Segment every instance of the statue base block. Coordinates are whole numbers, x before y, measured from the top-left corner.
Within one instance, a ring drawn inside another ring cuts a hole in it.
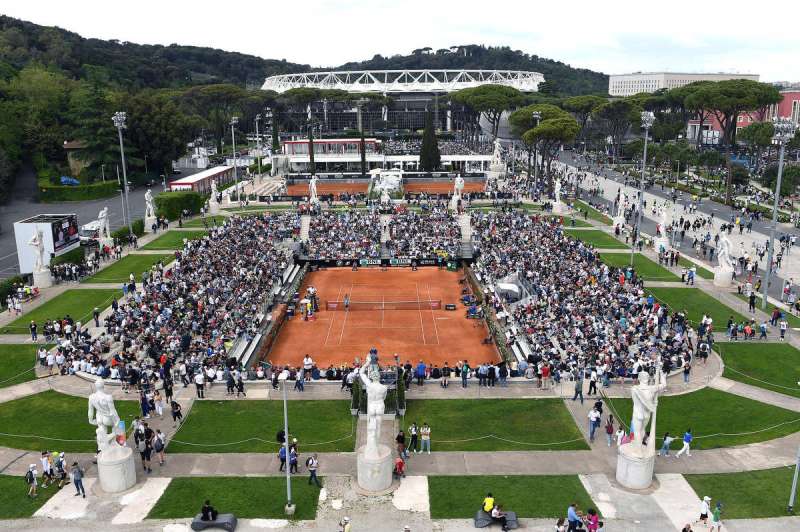
[[[449,205],[450,210],[457,211],[458,207],[458,203],[461,198],[455,195],[451,197],[451,199]]]
[[[53,282],[52,277],[49,270],[44,270],[39,272],[33,272],[33,286],[40,288],[46,288],[52,286]]]
[[[392,450],[386,445],[378,444],[378,453],[367,455],[365,451],[367,447],[363,446],[358,450],[357,459],[357,475],[359,487],[366,492],[374,492],[372,493],[384,492],[390,488],[392,484],[392,479],[393,463]]]
[[[144,229],[145,233],[152,233],[153,231],[153,225],[157,224],[157,219],[154,217],[146,217],[144,220]]]
[[[559,202],[554,204],[553,205],[552,213],[562,215],[567,214],[568,210],[567,206],[564,204]]]
[[[219,214],[220,208],[219,203],[217,202],[209,202],[209,212],[211,215],[215,215]]]
[[[634,446],[642,447],[637,441],[619,446],[616,474],[616,479],[624,488],[635,490],[641,490],[649,488],[652,484],[655,458],[655,453],[643,448],[641,454]]]
[[[106,456],[101,451],[97,462],[98,476],[101,488],[108,493],[117,493],[130,489],[136,482],[136,467],[132,449],[128,447],[118,447]]]
[[[727,287],[731,286],[733,277],[733,272],[729,270],[724,270],[719,267],[715,268],[713,284],[718,287]]]

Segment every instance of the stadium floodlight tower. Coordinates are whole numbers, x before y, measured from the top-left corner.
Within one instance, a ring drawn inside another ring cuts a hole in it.
[[[232,137],[232,151],[234,171],[235,181],[235,185],[237,193],[237,203],[241,204],[241,193],[239,187],[239,182],[238,169],[236,149],[235,140],[235,134],[234,130],[237,123],[238,124],[238,116],[232,116],[230,120],[231,131]]]
[[[128,214],[127,218],[129,231],[129,234],[133,234],[132,224],[129,204],[128,191],[127,174],[122,131],[126,126],[126,113],[119,111],[112,116],[112,120],[118,131],[118,135],[123,175],[123,189],[125,204]],[[112,235],[107,235],[105,236],[109,237]]]
[[[647,151],[648,143],[649,131],[652,127],[655,121],[655,117],[653,113],[649,111],[643,111],[641,114],[641,126],[644,130],[644,141],[642,167],[639,186],[639,197],[636,222],[634,234],[631,244],[631,251],[630,264],[633,268],[634,255],[636,247],[636,241],[640,236],[642,216],[644,187],[646,172]]]

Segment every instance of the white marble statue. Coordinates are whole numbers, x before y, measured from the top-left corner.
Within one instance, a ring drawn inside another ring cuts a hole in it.
[[[209,202],[212,203],[218,203],[218,190],[216,180],[212,180],[211,185],[211,196]]]
[[[309,184],[309,199],[310,203],[317,203],[319,202],[317,194],[317,183],[318,179],[316,175],[311,177]]]
[[[462,198],[462,192],[464,188],[464,179],[459,174],[454,181],[454,196],[458,198]]]
[[[366,391],[367,399],[367,433],[364,453],[366,457],[378,456],[382,419],[385,409],[384,401],[387,394],[387,386],[380,383],[380,373],[376,369],[377,363],[372,364],[365,364],[359,371],[361,381]]]
[[[99,238],[111,238],[111,234],[109,222],[108,207],[106,206],[98,213],[99,231]]]
[[[561,180],[559,179],[554,179],[554,200],[555,204],[560,204],[561,202],[561,187],[562,189]]]
[[[391,198],[389,194],[388,189],[384,188],[381,190],[380,203],[383,204],[387,204],[391,203]]]
[[[95,391],[88,397],[88,417],[89,423],[97,427],[97,448],[102,452],[113,451],[115,446],[122,448],[116,441],[115,429],[120,419],[115,407],[112,395],[105,392],[103,380],[98,378],[94,384]]]
[[[630,389],[633,405],[631,432],[634,439],[628,445],[634,445],[629,450],[638,455],[655,454],[655,440],[657,439],[655,430],[656,414],[659,393],[666,389],[666,377],[659,368],[656,373],[655,382],[651,385],[649,373],[643,371],[638,374],[638,384]],[[647,431],[651,435],[646,446],[641,445]]]
[[[155,217],[154,199],[153,198],[152,192],[149,188],[144,195],[145,205],[145,218],[150,218]]]
[[[717,246],[717,257],[719,265],[719,269],[723,271],[734,272],[734,262],[731,256],[731,247],[732,245],[726,234],[723,232]]]
[[[502,157],[502,147],[499,139],[495,139],[494,144],[494,149],[492,157],[491,164],[493,166],[497,165],[498,166],[503,164]]]
[[[663,205],[659,211],[660,216],[659,221],[659,229],[662,236],[666,237],[667,233],[667,228],[670,222],[668,221],[669,215],[666,205]]]
[[[33,273],[43,272],[45,270],[44,265],[44,247],[43,232],[37,228],[32,237],[28,242],[28,245],[34,248],[36,252]]]

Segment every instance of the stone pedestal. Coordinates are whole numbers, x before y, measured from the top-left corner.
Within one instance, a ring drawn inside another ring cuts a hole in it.
[[[506,166],[503,164],[491,164],[490,167],[490,172],[493,172],[500,175],[504,175],[506,171]]]
[[[157,222],[157,221],[156,217],[146,217],[144,220],[144,229],[145,233],[152,233],[153,231],[153,227]]]
[[[636,490],[641,490],[649,488],[652,483],[655,458],[655,453],[647,449],[642,449],[637,440],[632,443],[625,444],[619,447],[618,454],[616,476],[616,480],[625,488]],[[633,447],[637,445],[640,449]]]
[[[357,456],[357,474],[359,487],[364,491],[377,493],[384,492],[390,488],[392,484],[392,475],[393,465],[392,450],[387,445],[379,444],[377,449],[377,453],[367,455],[365,446],[359,448]]]
[[[220,208],[219,203],[215,201],[210,201],[209,204],[209,212],[211,215],[215,215],[219,214]]]
[[[128,447],[122,447],[118,445],[111,450],[101,452],[97,462],[98,476],[101,488],[108,493],[117,493],[130,489],[136,482],[136,467],[132,449]]]
[[[719,266],[714,269],[714,277],[713,284],[718,287],[727,287],[731,286],[733,277],[733,271],[726,269],[720,268]]]
[[[52,277],[49,270],[42,270],[44,271],[33,272],[33,286],[40,288],[46,288],[52,286],[53,282]]]
[[[450,210],[457,211],[458,207],[458,201],[462,198],[459,196],[453,195],[451,198],[449,205]]]
[[[559,202],[553,204],[553,213],[556,214],[562,215],[567,214],[568,210],[567,206],[563,203]]]

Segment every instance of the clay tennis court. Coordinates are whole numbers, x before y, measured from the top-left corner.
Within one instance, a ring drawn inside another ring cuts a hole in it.
[[[435,194],[448,194],[453,192],[453,182],[417,181],[406,180],[403,184],[404,192],[414,194],[422,193]],[[486,186],[484,181],[475,182],[465,181],[463,193],[475,193],[484,192]]]
[[[317,181],[317,195],[335,194],[333,195],[344,193],[352,194],[361,193],[366,194],[368,187],[368,181],[361,183],[355,183],[341,182],[329,183]],[[294,196],[308,196],[308,183],[302,184],[287,185],[287,195]]]
[[[451,272],[433,267],[412,271],[406,268],[390,268],[386,270],[364,267],[355,272],[348,268],[332,268],[309,273],[302,284],[301,295],[310,284],[316,288],[320,301],[320,309],[314,321],[303,321],[301,317],[295,317],[284,324],[267,358],[274,364],[300,366],[305,353],[310,354],[319,367],[326,368],[330,365],[352,364],[356,356],[363,360],[371,347],[376,347],[384,363],[393,363],[394,352],[399,355],[402,363],[410,359],[414,364],[421,358],[428,364],[442,365],[446,361],[452,366],[460,359],[467,359],[471,365],[498,358],[496,347],[481,343],[488,333],[484,320],[466,319],[466,308],[460,303],[463,271]],[[415,302],[413,310],[354,310],[359,302]],[[350,309],[326,310],[327,302],[344,300],[345,293],[350,296]],[[423,302],[441,300],[441,309],[435,310]],[[456,311],[443,310],[447,303],[456,303]]]

